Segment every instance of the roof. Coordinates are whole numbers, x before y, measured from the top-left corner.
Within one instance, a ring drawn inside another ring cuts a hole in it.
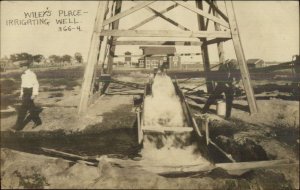
[[[144,54],[148,55],[149,54],[175,54],[176,52],[176,48],[174,47],[168,47],[152,46],[140,46],[140,49],[142,49]]]
[[[263,63],[265,62],[261,59],[249,59],[245,62],[247,62],[247,64],[256,64]]]

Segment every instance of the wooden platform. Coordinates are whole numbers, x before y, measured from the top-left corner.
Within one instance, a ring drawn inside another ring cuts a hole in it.
[[[142,127],[142,130],[144,133],[151,132],[161,133],[168,132],[180,133],[191,132],[193,131],[193,128],[191,127]]]

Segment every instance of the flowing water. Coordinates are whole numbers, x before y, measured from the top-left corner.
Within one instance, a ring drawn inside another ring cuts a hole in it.
[[[190,132],[180,133],[173,132],[155,133],[147,132],[144,136],[143,148],[141,152],[144,161],[156,162],[162,165],[201,165],[206,166],[210,164],[206,159],[202,157],[198,149],[197,145],[192,142]],[[183,112],[180,100],[176,93],[174,86],[170,77],[166,75],[156,75],[153,82],[152,89],[152,95],[146,96],[144,104],[144,127],[156,128],[171,127],[188,127]]]

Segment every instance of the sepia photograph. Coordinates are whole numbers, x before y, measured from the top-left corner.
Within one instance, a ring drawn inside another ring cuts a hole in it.
[[[53,1],[7,1],[0,1],[1,35],[0,61],[1,75],[0,79],[1,105],[0,129],[1,139],[1,189],[206,189],[231,189],[254,190],[299,189],[299,124],[300,112],[299,1],[283,1],[193,0],[144,1],[136,0]]]

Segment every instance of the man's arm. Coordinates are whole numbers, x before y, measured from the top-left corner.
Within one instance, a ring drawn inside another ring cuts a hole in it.
[[[20,94],[19,99],[22,99],[23,95],[23,88],[24,84],[23,79],[23,75],[21,75],[21,83]]]
[[[33,74],[33,79],[32,77],[33,82],[32,80],[33,84],[33,91],[32,95],[35,96],[37,96],[39,92],[39,84],[37,78],[35,74]]]

